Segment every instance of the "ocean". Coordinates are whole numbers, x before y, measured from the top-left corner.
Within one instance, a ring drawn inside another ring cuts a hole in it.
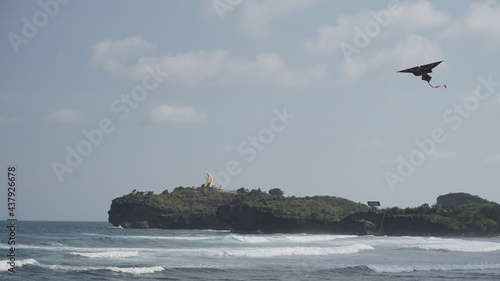
[[[8,273],[10,248],[7,242],[7,221],[0,232],[1,271],[0,280],[144,280],[351,280],[500,280],[500,238],[462,238],[404,237],[292,234],[237,234],[226,231],[194,230],[128,229],[113,227],[107,222],[40,222],[18,221],[16,225],[15,273]]]

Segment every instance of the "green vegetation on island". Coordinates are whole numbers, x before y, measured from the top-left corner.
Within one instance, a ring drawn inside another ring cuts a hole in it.
[[[114,199],[113,203],[119,204],[130,203],[147,205],[156,209],[161,210],[168,214],[178,213],[189,214],[197,214],[201,215],[210,214],[214,214],[218,206],[231,202],[234,198],[236,194],[229,192],[221,192],[212,188],[195,188],[179,186],[179,187],[174,188],[172,192],[166,190],[159,194],[155,194],[151,191],[147,192],[138,192],[134,189],[130,194]]]
[[[261,189],[249,191],[240,189],[237,196],[231,203],[234,205],[243,205],[257,209],[263,212],[268,213],[280,218],[297,219],[312,219],[320,221],[335,222],[353,213],[358,212],[368,211],[369,207],[364,204],[358,203],[342,198],[330,196],[297,197],[293,196],[284,196],[284,193],[279,189],[271,189],[268,194],[259,190]]]
[[[500,234],[500,205],[466,193],[452,193],[438,197],[435,205],[424,204],[414,208],[406,208],[392,207],[378,210],[370,208],[366,205],[342,198],[331,196],[320,196],[304,197],[286,196],[280,188],[272,188],[267,192],[257,189],[248,190],[242,187],[234,192],[214,187],[185,187],[179,186],[169,193],[167,189],[160,194],[134,191],[127,195],[114,199],[109,212],[109,222],[116,226],[120,225],[126,228],[202,229],[227,229],[244,232],[312,232],[358,234],[454,236],[462,235],[473,236],[491,236]]]
[[[109,212],[109,220],[113,225],[127,227],[183,228],[211,228],[215,223],[217,229],[225,228],[232,229],[231,225],[221,221],[217,216],[217,212],[221,206],[234,206],[245,207],[276,218],[303,221],[312,220],[326,222],[336,222],[350,214],[369,210],[366,205],[341,198],[329,196],[318,196],[301,198],[293,196],[284,196],[284,192],[277,188],[265,192],[260,189],[254,189],[250,190],[243,188],[233,191],[210,187],[188,188],[180,186],[170,192],[166,190],[160,194],[153,194],[153,192],[140,192],[134,191],[127,195],[114,199]]]

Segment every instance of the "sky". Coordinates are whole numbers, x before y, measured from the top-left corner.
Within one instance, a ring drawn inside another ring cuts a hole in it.
[[[7,210],[7,167],[16,166],[16,216],[24,220],[106,221],[112,199],[130,193],[133,189],[158,193],[180,186],[201,186],[206,170],[213,175],[217,186],[232,190],[240,188],[267,190],[280,187],[289,196],[331,195],[361,202],[379,200],[383,207],[415,207],[425,203],[435,204],[437,196],[454,192],[467,192],[500,203],[500,71],[500,1],[337,1],[315,0],[98,1],[40,0],[40,1],[0,1],[0,162],[1,174],[0,209]],[[433,89],[418,77],[398,70],[443,60],[433,71],[431,84],[448,86]]]

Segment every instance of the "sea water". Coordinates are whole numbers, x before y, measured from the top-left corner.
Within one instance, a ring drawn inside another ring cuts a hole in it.
[[[8,256],[11,247],[6,242],[9,235],[3,226],[0,235],[0,280],[210,280],[426,280],[500,280],[500,238],[462,238],[404,237],[329,235],[295,234],[237,234],[226,231],[194,230],[128,229],[114,227],[104,222],[39,222],[17,221],[15,250],[16,256],[15,273],[9,273]]]

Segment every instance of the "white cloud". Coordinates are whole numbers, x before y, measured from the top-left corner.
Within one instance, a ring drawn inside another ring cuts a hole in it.
[[[443,59],[444,55],[439,44],[426,38],[425,37],[413,34],[408,34],[403,38],[405,39],[397,43],[393,49],[385,51],[383,51],[376,55],[377,59],[381,61],[394,60],[412,66],[412,64],[416,65],[429,62],[429,63],[438,60]]]
[[[277,54],[273,53],[259,53],[254,60],[248,61],[244,61],[237,59],[224,62],[221,69],[219,81],[225,83],[241,82],[252,83],[259,83],[266,82],[284,86],[297,87],[307,86],[313,81],[320,80],[326,77],[326,65],[319,64],[307,69],[301,70],[289,70],[283,58]]]
[[[428,38],[413,34],[407,34],[403,40],[397,43],[392,49],[388,49],[376,52],[368,51],[357,56],[353,56],[349,61],[344,61],[340,67],[343,75],[344,76],[350,79],[357,79],[364,75],[366,72],[375,69],[380,69],[385,66],[389,66],[395,69],[409,67],[444,59],[444,54],[441,50],[440,45],[427,39]]]
[[[266,82],[286,86],[305,86],[314,81],[322,79],[326,76],[326,65],[318,64],[304,70],[289,70],[282,57],[275,53],[263,53],[257,54],[254,60],[246,60],[230,55],[228,51],[220,49],[209,51],[194,51],[176,55],[168,55],[161,57],[146,57],[143,53],[155,46],[137,36],[114,42],[105,40],[94,45],[93,50],[92,62],[113,74],[122,76],[141,81],[146,73],[146,66],[156,69],[158,65],[161,71],[169,73],[169,81],[183,85],[192,86],[209,81],[213,83],[253,83]],[[132,58],[136,59],[135,63]]]
[[[341,53],[340,47],[341,43],[348,44],[352,46],[362,47],[356,45],[356,39],[362,33],[369,36],[369,40],[372,41],[381,34],[398,36],[403,33],[414,32],[419,29],[430,28],[435,28],[443,25],[450,20],[448,15],[439,11],[428,1],[418,1],[416,2],[404,2],[400,6],[390,7],[386,7],[380,10],[365,10],[353,15],[338,15],[335,25],[324,24],[318,28],[316,38],[307,40],[303,42],[303,46],[308,50],[312,52],[325,53],[330,53],[335,50]]]
[[[340,15],[337,20],[337,24],[336,26],[325,24],[319,27],[317,31],[317,35],[315,39],[309,39],[303,42],[303,46],[308,50],[312,52],[323,53],[327,53],[333,51],[339,51],[340,45],[343,42],[351,42],[355,34],[354,29],[356,25],[354,20],[352,17]]]
[[[0,117],[0,124],[2,124],[17,123],[21,122],[21,120],[17,118],[9,118],[1,116]]]
[[[157,124],[162,124],[166,123],[170,124],[185,123],[195,123],[202,122],[206,120],[206,116],[205,112],[201,111],[197,111],[191,107],[181,107],[174,105],[169,105],[166,104],[155,107],[149,114],[147,119],[150,123]]]
[[[443,35],[452,38],[460,38],[467,41],[474,40],[479,40],[488,47],[492,48],[496,48],[500,47],[500,29],[497,27],[500,26],[500,5],[499,1],[488,0],[481,3],[472,3],[469,8],[469,10],[465,17],[461,20],[456,22],[443,32]]]
[[[291,14],[296,11],[310,6],[316,4],[319,0],[274,0],[272,1],[245,1],[237,8],[241,7],[242,11],[242,15],[239,23],[239,27],[247,32],[252,36],[258,38],[265,36],[269,28],[268,26],[270,22],[278,20]]]
[[[447,14],[438,10],[431,2],[422,0],[423,1],[416,1],[402,3],[401,12],[393,15],[390,24],[391,28],[398,31],[409,32],[415,32],[416,29],[435,28],[445,25],[446,23],[450,21],[450,16]]]
[[[147,65],[147,61],[152,59],[142,57],[143,54],[156,48],[156,45],[150,42],[144,40],[139,36],[133,36],[125,39],[116,41],[114,42],[109,39],[104,40],[99,42],[92,47],[92,54],[91,63],[98,66],[111,73],[137,79],[141,79],[145,74],[145,66]]]
[[[63,110],[49,112],[44,115],[43,120],[47,122],[74,122],[83,121],[84,119],[84,114],[78,111],[71,109],[61,109]]]

